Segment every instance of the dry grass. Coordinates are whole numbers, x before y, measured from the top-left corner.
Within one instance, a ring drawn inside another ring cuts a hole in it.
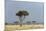
[[[6,25],[5,31],[10,31],[17,30],[21,30],[32,29],[40,29],[44,27],[43,25],[22,25],[22,27],[21,27],[18,25]]]

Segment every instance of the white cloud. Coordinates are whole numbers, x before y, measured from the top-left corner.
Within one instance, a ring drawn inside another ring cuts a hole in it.
[[[35,2],[44,2],[44,0],[10,0],[13,1],[24,1]]]

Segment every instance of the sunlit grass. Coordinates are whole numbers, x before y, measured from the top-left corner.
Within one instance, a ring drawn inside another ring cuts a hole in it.
[[[21,25],[6,25],[5,30],[6,31],[10,31],[17,30],[21,30],[32,29],[39,29],[43,28],[43,25],[22,25],[22,27],[19,26]]]

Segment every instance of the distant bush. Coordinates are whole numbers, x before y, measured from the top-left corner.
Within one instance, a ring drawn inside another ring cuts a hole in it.
[[[5,25],[8,25],[8,23],[5,23]]]

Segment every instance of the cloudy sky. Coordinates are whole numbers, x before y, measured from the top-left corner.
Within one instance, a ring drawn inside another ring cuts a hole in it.
[[[16,1],[6,0],[5,4],[6,2],[5,7],[6,5],[5,10],[6,8],[5,13],[5,21],[11,23],[16,22],[14,21],[19,21],[18,15],[17,17],[16,14],[19,10],[26,10],[29,14],[29,16],[26,16],[25,20],[22,22],[31,21],[29,22],[34,21],[35,21],[39,23],[43,23],[44,21],[43,15],[44,13],[43,14],[44,8],[43,10],[44,6],[43,8],[44,4],[41,2],[30,2],[20,1]]]

